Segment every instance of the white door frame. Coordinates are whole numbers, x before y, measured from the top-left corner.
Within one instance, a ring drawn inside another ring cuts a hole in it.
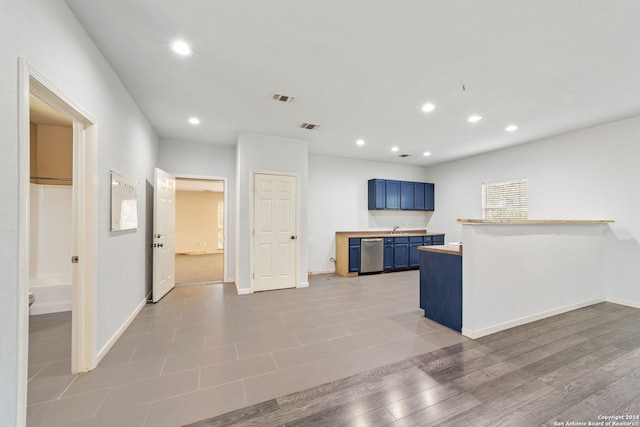
[[[79,256],[80,263],[74,265],[72,281],[72,373],[85,372],[95,368],[96,360],[96,251],[97,161],[97,122],[87,111],[48,80],[24,59],[18,58],[19,74],[18,81],[19,207],[18,288],[18,334],[17,411],[18,425],[26,425],[28,362],[29,310],[28,306],[30,249],[30,126],[29,95],[33,94],[73,121],[73,255]]]
[[[295,212],[296,229],[295,233],[297,237],[295,243],[296,247],[295,254],[295,288],[300,287],[299,274],[300,244],[300,231],[300,175],[296,173],[278,171],[260,170],[251,170],[251,192],[250,235],[250,269],[249,273],[250,291],[252,293],[256,292],[255,288],[254,269],[254,248],[255,242],[254,229],[255,205],[256,194],[255,187],[255,175],[260,174],[294,177],[296,178],[296,201]]]
[[[177,174],[172,174],[178,179],[192,179],[214,181],[223,181],[223,185],[224,189],[223,198],[224,205],[223,218],[224,223],[223,230],[224,237],[223,242],[224,247],[223,254],[223,282],[226,283],[230,282],[228,263],[228,215],[229,211],[228,194],[228,177],[221,177],[201,175]]]

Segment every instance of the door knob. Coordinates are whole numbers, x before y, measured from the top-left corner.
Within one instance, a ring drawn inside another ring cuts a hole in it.
[[[296,239],[296,236],[293,235],[289,238],[292,240]]]

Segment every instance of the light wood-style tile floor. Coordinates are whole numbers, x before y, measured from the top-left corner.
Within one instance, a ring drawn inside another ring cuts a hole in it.
[[[70,318],[68,313],[31,317],[28,426],[177,426],[226,414],[209,425],[230,425],[243,422],[253,425],[387,425],[426,425],[434,421],[487,419],[489,423],[501,420],[507,426],[509,421],[535,412],[538,425],[547,414],[559,415],[599,392],[594,402],[609,402],[606,392],[621,393],[613,384],[619,379],[630,375],[634,387],[640,374],[640,310],[609,304],[600,304],[473,341],[425,318],[418,306],[418,271],[355,277],[311,276],[310,287],[237,296],[233,284],[176,288],[156,305],[148,304],[94,372],[76,376],[69,374]],[[620,405],[637,403],[639,391]],[[517,396],[502,404],[505,396]],[[487,413],[502,414],[492,419]]]

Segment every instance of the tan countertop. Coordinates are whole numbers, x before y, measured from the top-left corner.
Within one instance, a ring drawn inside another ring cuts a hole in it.
[[[470,224],[571,224],[573,223],[578,224],[601,223],[613,223],[615,220],[566,220],[568,219],[560,220],[539,220],[517,219],[493,220],[471,219],[457,219],[457,223]]]
[[[446,254],[457,255],[462,256],[463,248],[463,244],[449,244],[445,245],[425,246],[419,246],[417,250],[429,252],[434,252]]]
[[[401,230],[395,233],[388,231],[381,230],[379,231],[340,231],[336,232],[336,237],[359,238],[386,237],[400,237],[423,236],[427,236],[442,235],[445,233],[432,233],[426,231],[428,230]]]

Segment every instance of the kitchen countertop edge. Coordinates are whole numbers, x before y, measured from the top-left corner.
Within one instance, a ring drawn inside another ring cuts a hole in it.
[[[419,251],[432,252],[462,256],[463,252],[463,248],[462,244],[458,245],[457,244],[452,246],[448,245],[423,246],[419,246],[418,249]]]
[[[428,236],[443,235],[446,233],[438,233],[428,232],[425,230],[410,230],[404,231],[394,234],[390,232],[382,231],[337,231],[335,236],[347,237],[351,238],[374,237],[397,237]]]

